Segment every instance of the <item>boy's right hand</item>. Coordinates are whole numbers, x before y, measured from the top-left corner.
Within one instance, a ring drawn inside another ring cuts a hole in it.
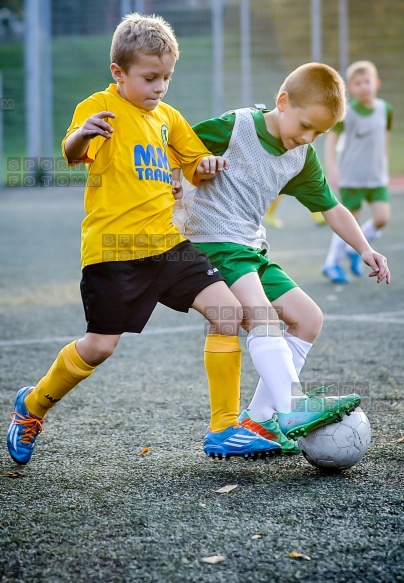
[[[96,114],[87,119],[83,125],[79,128],[78,133],[82,139],[87,140],[91,139],[97,136],[101,136],[105,138],[110,139],[113,132],[114,131],[111,125],[106,122],[103,118],[114,118],[116,117],[114,113],[107,111],[103,111]]]
[[[213,178],[216,174],[228,169],[229,167],[229,160],[220,156],[212,156],[207,156],[201,159],[197,167],[196,172],[199,176],[200,179],[208,179]]]

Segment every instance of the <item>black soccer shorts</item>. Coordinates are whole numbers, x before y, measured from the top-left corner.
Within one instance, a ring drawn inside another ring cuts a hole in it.
[[[198,294],[208,286],[218,281],[224,281],[217,270],[206,257],[187,240],[180,243],[168,251],[159,255],[133,260],[101,262],[84,267],[80,286],[84,310],[87,323],[87,332],[102,334],[121,334],[125,332],[140,333],[149,319],[158,302],[178,311],[188,312]]]

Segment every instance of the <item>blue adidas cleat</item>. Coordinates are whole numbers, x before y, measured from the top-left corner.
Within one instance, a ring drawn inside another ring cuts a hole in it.
[[[10,455],[15,462],[23,465],[28,463],[32,456],[36,438],[42,431],[42,424],[44,420],[30,415],[25,404],[25,398],[35,387],[24,387],[18,391],[14,406],[14,410],[10,415],[12,421],[9,427],[7,438],[7,444]]]
[[[318,398],[315,393],[325,392],[328,387],[320,387],[310,391],[311,395],[297,399],[294,404],[292,412],[288,413],[278,412],[278,422],[282,432],[290,439],[296,440],[301,436],[305,437],[310,432],[318,428],[341,420],[344,415],[349,415],[361,403],[361,397],[355,393],[337,398],[333,397]]]
[[[280,445],[272,441],[262,438],[257,434],[239,425],[236,425],[220,432],[213,432],[207,429],[204,441],[204,452],[209,456],[213,458],[224,459],[228,459],[232,456],[240,456],[246,459],[251,458],[255,460],[260,457],[263,459],[269,456],[281,455],[282,449]]]
[[[243,410],[238,419],[242,426],[256,433],[265,439],[273,441],[281,446],[282,450],[282,454],[286,454],[291,455],[296,454],[300,454],[300,449],[297,443],[293,440],[286,437],[280,429],[276,414],[270,419],[266,421],[257,421],[252,418],[249,410]]]
[[[323,268],[322,273],[326,277],[332,281],[330,282],[344,284],[349,283],[349,279],[346,274],[343,268],[336,264],[331,266]]]
[[[361,255],[355,252],[353,253],[349,253],[347,254],[350,261],[352,274],[353,273],[355,276],[360,277],[363,273],[363,263]]]

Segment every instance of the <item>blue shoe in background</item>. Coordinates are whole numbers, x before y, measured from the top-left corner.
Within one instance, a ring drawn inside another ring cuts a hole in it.
[[[361,255],[356,252],[352,253],[347,254],[351,264],[351,270],[354,275],[358,277],[360,277],[363,273],[363,263]]]
[[[334,283],[338,283],[343,284],[349,283],[349,279],[346,274],[342,267],[336,264],[335,265],[323,268],[322,273],[325,276],[329,279]]]

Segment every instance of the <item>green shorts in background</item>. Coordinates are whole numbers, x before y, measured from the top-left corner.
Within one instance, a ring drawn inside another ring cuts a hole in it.
[[[270,302],[277,299],[286,292],[298,286],[282,269],[279,265],[269,260],[266,254],[266,249],[262,250],[234,243],[193,243],[198,250],[207,255],[211,263],[217,268],[229,287],[242,276],[252,272],[257,272],[259,276],[266,295]]]
[[[366,200],[369,204],[378,201],[389,202],[389,189],[385,186],[374,188],[348,188],[344,187],[339,190],[342,204],[351,211],[355,211],[360,209],[363,201]]]

